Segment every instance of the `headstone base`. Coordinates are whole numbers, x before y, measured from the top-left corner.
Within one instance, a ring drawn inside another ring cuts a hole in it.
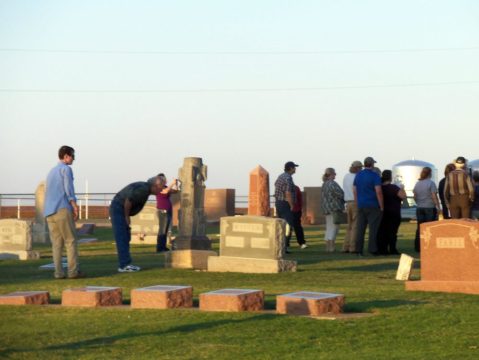
[[[200,295],[199,304],[200,310],[207,311],[229,311],[233,312],[250,311],[261,311],[264,307],[264,293],[262,290],[242,289],[223,289],[201,294]]]
[[[336,294],[313,292],[308,292],[299,292],[281,295],[277,296],[277,313],[282,314],[317,316],[330,313],[337,314],[343,312],[344,300],[344,295],[340,294]]]
[[[68,289],[63,291],[62,296],[62,306],[69,306],[92,307],[109,306],[117,306],[122,304],[122,292],[121,288],[117,287],[87,286],[82,288]]]
[[[193,306],[192,295],[193,290],[191,286],[156,285],[144,288],[134,289],[131,292],[131,307],[134,308],[160,309],[179,308],[189,308]]]
[[[9,250],[1,252],[0,253],[0,260],[7,259],[27,260],[38,259],[40,258],[40,253],[37,251],[28,251],[22,250],[20,251]]]
[[[177,236],[174,240],[174,245],[176,250],[187,250],[191,249],[198,250],[211,250],[211,241],[208,237],[204,236]]]
[[[5,295],[0,295],[0,305],[41,305],[48,304],[50,299],[49,292],[45,291],[28,291],[26,292],[15,292]]]
[[[229,272],[252,273],[268,273],[291,272],[296,272],[297,268],[297,261],[287,260],[260,259],[222,256],[217,257],[210,257],[208,260],[208,271],[215,272]]]
[[[479,294],[479,281],[430,281],[421,280],[417,281],[409,281],[405,282],[405,287],[407,291],[414,291],[445,292],[456,293],[475,294]]]
[[[170,268],[196,269],[201,270],[207,270],[208,266],[208,257],[217,257],[217,253],[211,250],[174,250],[165,253],[165,267]]]

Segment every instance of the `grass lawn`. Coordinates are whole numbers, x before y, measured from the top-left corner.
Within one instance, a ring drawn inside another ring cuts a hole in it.
[[[62,289],[90,285],[123,287],[124,302],[129,303],[130,289],[161,284],[193,285],[196,306],[200,293],[222,288],[252,288],[266,291],[266,309],[275,309],[275,295],[302,290],[341,293],[346,295],[346,312],[371,313],[375,316],[346,320],[321,320],[268,313],[207,313],[196,310],[132,310],[128,307],[95,309],[83,308],[63,308],[59,306],[0,306],[0,359],[280,359],[479,359],[479,297],[474,295],[414,292],[405,292],[403,283],[394,280],[399,257],[359,257],[340,253],[328,254],[324,252],[323,227],[305,227],[309,248],[300,251],[295,243],[288,258],[298,260],[298,273],[266,274],[212,273],[198,271],[163,268],[163,255],[155,254],[153,245],[132,245],[134,263],[145,269],[138,273],[117,274],[116,252],[110,228],[97,228],[95,234],[101,241],[80,245],[81,267],[89,278],[73,280],[53,280],[51,272],[38,270],[38,266],[52,262],[49,246],[35,246],[42,254],[42,259],[31,261],[0,261],[0,294],[22,290],[49,290],[53,304],[60,304]],[[400,229],[399,250],[414,256],[413,243],[415,224],[403,223]],[[218,227],[213,227],[208,230],[214,242],[214,250],[218,249]],[[342,228],[336,248],[340,248],[344,233]],[[419,269],[414,269],[414,277],[419,277]]]

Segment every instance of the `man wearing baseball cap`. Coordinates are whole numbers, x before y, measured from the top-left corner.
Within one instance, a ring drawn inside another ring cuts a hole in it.
[[[363,250],[366,228],[369,224],[369,234],[368,251],[373,255],[378,255],[377,235],[381,221],[384,208],[383,196],[380,176],[374,170],[374,164],[377,162],[371,157],[366,157],[364,161],[364,169],[357,174],[354,180],[354,185],[353,189],[354,195],[358,208],[356,242],[356,252],[361,256]]]
[[[295,188],[292,176],[295,173],[296,169],[299,165],[289,160],[284,166],[284,172],[279,176],[275,182],[275,206],[278,217],[283,219],[288,223],[289,227],[286,238],[285,253],[289,253],[289,246],[292,233],[291,229],[293,228],[294,220],[292,210],[296,201]]]

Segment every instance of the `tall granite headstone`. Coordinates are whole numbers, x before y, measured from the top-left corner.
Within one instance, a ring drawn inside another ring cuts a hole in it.
[[[46,189],[46,184],[43,180],[38,186],[35,193],[35,221],[32,227],[32,234],[34,243],[49,243],[50,241],[48,226],[44,214],[45,193]]]
[[[211,241],[206,235],[206,218],[204,209],[205,187],[205,182],[207,178],[207,167],[202,163],[202,159],[197,157],[190,157],[184,159],[183,167],[179,169],[179,180],[181,181],[180,204],[180,208],[178,212],[178,234],[174,241],[174,251],[167,252],[165,255],[165,267],[206,269],[208,256],[216,256],[215,252],[211,250]]]
[[[219,222],[220,218],[226,216],[233,216],[235,213],[235,189],[206,189],[205,194],[205,206],[204,206],[207,222]]]
[[[304,187],[304,194],[303,199],[305,199],[306,209],[305,213],[306,217],[306,224],[317,225],[321,224],[325,224],[325,217],[321,209],[321,187]]]
[[[248,215],[269,216],[270,214],[270,204],[269,181],[269,173],[262,167],[259,165],[250,172],[249,188],[248,207]]]
[[[479,294],[479,221],[453,219],[424,223],[420,225],[421,269],[421,281],[406,281],[406,290],[421,291],[456,292],[460,293]]]

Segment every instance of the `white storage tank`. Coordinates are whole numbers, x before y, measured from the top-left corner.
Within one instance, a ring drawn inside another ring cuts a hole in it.
[[[421,171],[425,167],[430,167],[432,170],[432,176],[431,178],[438,186],[437,171],[436,167],[432,164],[428,162],[417,160],[406,160],[393,165],[392,170],[393,182],[396,184],[402,184],[405,190],[408,197],[408,204],[402,203],[405,205],[414,206],[415,204],[413,198],[413,191],[414,187],[420,176]]]
[[[471,174],[475,171],[479,171],[479,159],[471,161],[468,161],[468,167],[470,170]]]

